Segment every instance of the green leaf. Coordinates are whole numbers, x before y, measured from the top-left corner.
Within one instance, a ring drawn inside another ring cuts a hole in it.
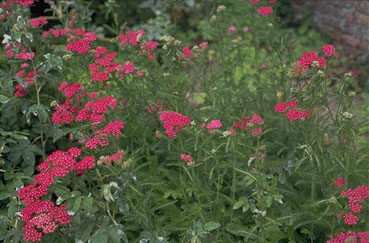
[[[8,102],[9,100],[9,98],[3,95],[0,95],[0,103],[3,103],[4,104]]]
[[[88,212],[90,212],[92,208],[93,204],[93,198],[91,197],[87,197],[89,198],[85,198],[83,201],[83,208]]]
[[[16,215],[15,214],[18,210],[18,202],[15,200],[11,201],[11,202],[7,204],[8,210],[8,215],[6,215],[10,218],[12,218]]]
[[[129,211],[129,207],[128,203],[123,199],[119,198],[117,200],[117,204],[119,211],[123,214],[127,214]]]
[[[22,157],[24,161],[25,161],[27,165],[31,165],[33,166],[35,162],[35,156],[33,152],[27,149],[22,152]]]
[[[0,200],[3,200],[9,197],[9,192],[5,191],[0,191]]]
[[[54,125],[52,126],[48,129],[47,129],[46,133],[47,137],[53,138],[52,139],[54,144],[58,139],[59,139],[64,136],[66,135],[67,131],[63,130],[58,128],[58,127]]]
[[[241,200],[236,202],[235,203],[233,207],[233,209],[237,209],[241,207],[242,205],[243,207],[244,202],[245,201]]]
[[[76,234],[76,242],[87,242],[89,237],[90,237],[92,230],[94,226],[94,224],[92,224],[90,220],[87,220],[79,226],[77,231]]]
[[[48,119],[49,116],[48,115],[47,109],[49,109],[43,105],[40,105],[36,107],[36,109],[42,123],[45,123]]]
[[[220,227],[222,225],[216,222],[211,221],[209,222],[204,225],[204,229],[208,231],[211,231],[216,229]]]
[[[12,137],[16,139],[26,140],[29,139],[25,136],[13,133],[14,134],[9,135]]]
[[[76,212],[80,209],[82,201],[82,197],[80,196],[74,201],[73,210],[75,212]]]
[[[94,234],[90,237],[91,243],[106,243],[108,240],[108,236],[107,232],[103,229],[101,230],[99,230]]]
[[[114,243],[120,243],[120,237],[119,233],[117,229],[111,229],[109,232],[109,242]]]
[[[24,175],[29,176],[33,175],[34,171],[34,165],[30,165],[32,166],[28,166],[24,168],[23,167],[23,171]]]

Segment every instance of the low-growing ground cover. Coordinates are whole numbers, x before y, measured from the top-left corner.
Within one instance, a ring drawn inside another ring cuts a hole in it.
[[[305,46],[290,29],[282,28],[281,19],[274,13],[279,3],[275,0],[219,1],[209,2],[202,21],[198,26],[202,39],[196,44],[167,35],[157,38],[142,29],[135,29],[104,26],[117,36],[109,38],[89,29],[78,14],[79,5],[65,1],[50,4],[54,16],[30,18],[29,6],[35,4],[33,0],[2,1],[0,15],[2,40],[0,83],[0,156],[1,175],[0,192],[0,239],[6,242],[32,241],[71,242],[353,242],[369,242],[367,215],[369,191],[368,172],[368,106],[361,102],[353,102],[355,79],[353,72],[343,73],[332,68],[340,59],[335,47],[327,43]]]

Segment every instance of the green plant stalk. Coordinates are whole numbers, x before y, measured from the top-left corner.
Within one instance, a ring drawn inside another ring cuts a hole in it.
[[[41,120],[41,116],[39,114],[38,117],[40,124],[40,135],[42,151],[43,160],[45,161],[46,160],[45,147],[46,140],[44,138],[44,133],[43,124]],[[40,92],[42,88],[42,86],[39,87],[37,81],[37,75],[35,75],[34,81],[36,93],[37,104],[39,107],[41,103],[40,100]],[[32,64],[33,70],[35,73],[35,74],[37,73],[34,61],[32,59]]]
[[[261,214],[257,216],[261,219],[256,221],[259,225],[262,238],[262,241],[265,242],[266,242],[266,239],[264,227],[264,219]],[[259,172],[258,174],[257,187],[256,186],[257,192],[258,201],[260,204],[261,200],[261,191],[260,184],[262,180],[260,170],[261,169],[260,166],[256,166],[259,168],[257,168]]]
[[[232,222],[233,218],[233,206],[235,202],[235,198],[236,184],[236,172],[237,171],[233,170],[232,181],[231,192],[230,196],[232,201],[232,207],[230,207],[231,213],[230,222]],[[235,167],[234,162],[233,163],[233,167]]]
[[[314,181],[312,181],[311,188],[311,196],[313,201],[315,201],[315,185]],[[311,234],[313,232],[314,228],[314,221],[313,218],[310,226],[310,228]],[[310,242],[312,243],[314,242],[314,238],[312,235],[310,238]]]

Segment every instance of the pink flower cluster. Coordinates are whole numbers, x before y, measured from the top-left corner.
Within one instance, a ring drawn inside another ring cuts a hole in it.
[[[222,128],[222,123],[218,120],[212,120],[211,122],[206,125],[206,127],[208,130],[209,134],[214,134],[221,126]]]
[[[335,54],[335,50],[334,46],[327,44],[326,46],[325,44],[322,48],[323,53],[328,57],[329,57]]]
[[[90,74],[90,78],[94,81],[103,82],[109,79],[109,73],[111,73],[117,71],[121,68],[121,65],[117,62],[113,61],[113,59],[117,56],[116,52],[110,52],[106,53],[107,49],[106,47],[98,47],[95,49],[95,53],[94,55],[96,59],[93,63],[89,64],[89,69],[92,73]],[[100,56],[105,55],[102,57]]]
[[[82,85],[78,82],[70,85],[65,82],[58,87],[59,91],[64,92],[64,96],[68,98],[65,103],[60,105],[56,107],[56,110],[52,116],[51,119],[54,124],[67,124],[71,123],[74,119],[78,122],[81,122],[87,120],[91,122],[101,122],[105,120],[105,118],[102,114],[107,113],[109,105],[113,110],[117,105],[117,100],[109,96],[104,97],[96,100],[91,100],[86,103],[83,108],[79,109],[78,104],[80,104],[81,99],[86,98],[92,99],[96,97],[96,93],[91,93],[85,92],[80,94],[76,96],[76,94],[80,93],[83,89]],[[76,116],[74,117],[74,113]]]
[[[22,219],[25,223],[23,230],[25,231],[24,240],[29,241],[40,241],[43,234],[54,232],[57,228],[59,223],[60,225],[70,223],[71,217],[66,211],[65,205],[57,206],[51,200],[42,201],[41,198],[48,194],[48,187],[53,184],[54,178],[63,177],[75,170],[76,170],[78,174],[83,174],[88,169],[94,167],[95,158],[92,156],[87,156],[77,163],[76,159],[81,155],[82,151],[81,148],[73,147],[66,151],[58,150],[49,155],[38,167],[40,173],[34,178],[34,182],[21,188],[18,193],[19,198],[24,201],[26,207],[21,211]]]
[[[191,59],[192,59],[192,53],[193,51],[188,47],[190,46],[184,46],[182,49],[182,53],[185,55],[180,55],[179,58],[180,60],[184,59],[186,62]]]
[[[356,232],[349,231],[345,232],[341,232],[339,235],[335,236],[331,236],[327,243],[347,243],[352,242],[359,243],[357,242],[364,243],[369,243],[369,232]]]
[[[273,8],[269,6],[265,6],[263,7],[259,7],[257,12],[259,12],[257,13],[264,16],[268,16],[273,13]]]
[[[363,205],[357,203],[366,200],[369,196],[369,187],[364,185],[360,185],[355,189],[350,189],[341,192],[341,196],[347,197],[349,202],[349,207],[351,211],[347,214],[346,215],[342,213],[338,214],[338,216],[343,218],[345,223],[348,225],[354,225],[358,223],[359,217],[358,217],[352,213],[357,213],[361,212]]]
[[[149,59],[149,61],[153,61],[155,57],[155,53],[154,55],[153,50],[158,46],[158,42],[154,41],[149,41],[145,42],[140,45],[141,49],[138,54],[140,55],[145,54],[146,54]]]
[[[166,132],[167,136],[171,138],[176,137],[176,133],[177,133],[185,126],[190,125],[191,121],[188,117],[182,114],[172,111],[164,111],[164,112],[160,114],[160,120],[163,121],[163,125],[166,130]]]
[[[34,58],[35,54],[34,52],[27,52],[27,48],[23,46],[23,48],[20,43],[16,43],[14,47],[10,47],[12,46],[10,44],[6,44],[4,47],[6,51],[6,57],[8,58],[12,58],[14,57],[14,53],[16,53],[16,59],[27,61],[25,62],[20,64],[20,68],[21,70],[15,74],[16,77],[21,78],[22,78],[24,82],[28,85],[30,85],[34,82],[36,74],[36,73],[28,68],[30,65],[26,62],[31,60]],[[21,97],[27,95],[28,91],[24,85],[19,83],[15,85],[16,91],[14,94],[15,97]],[[37,70],[40,71],[42,70]]]
[[[323,57],[319,57],[316,52],[317,51],[306,51],[298,61],[299,64],[302,65],[302,66],[304,70],[308,70],[310,66],[312,66],[314,61],[317,61],[318,63],[318,68],[325,67],[327,62]]]
[[[81,29],[76,29],[78,30],[74,30],[75,37],[74,35],[69,36],[68,40],[73,41],[67,45],[66,48],[67,51],[72,51],[77,53],[78,54],[83,54],[87,53],[90,49],[90,43],[96,40],[97,39],[97,35],[95,33],[91,32],[86,32],[85,34],[85,31]],[[73,39],[76,39],[76,36],[80,36],[79,35],[84,36],[80,39],[76,40]]]
[[[230,26],[228,29],[228,34],[231,35],[236,31],[236,27],[234,26]]]
[[[250,120],[250,116],[244,116],[242,121],[238,121],[234,122],[233,126],[237,129],[240,128],[247,132],[248,128],[253,127],[256,125],[257,125],[261,126],[264,122],[264,121],[260,115],[256,114],[254,114]],[[251,133],[251,135],[255,136],[260,135],[263,131],[261,127],[257,127],[256,129],[255,127]]]
[[[127,34],[120,34],[119,36],[120,44],[123,46],[128,46],[129,42],[132,46],[136,46],[138,44],[139,38],[138,39],[139,35],[142,39],[145,34],[145,32],[144,30],[140,30],[136,32],[132,32],[129,30],[125,33]]]
[[[68,35],[72,33],[73,31],[73,30],[69,28],[57,29],[50,28],[49,30],[42,33],[42,38],[56,37],[60,37]],[[70,38],[72,39],[75,37],[73,36]],[[78,31],[77,32],[78,34]]]
[[[299,120],[301,118],[309,118],[310,116],[310,114],[304,110],[298,107],[299,102],[296,100],[292,100],[289,102],[281,102],[274,106],[274,111],[277,112],[281,113],[285,113],[287,109],[286,117],[291,121]]]
[[[338,178],[332,183],[338,187],[340,187],[344,186],[344,182],[345,182],[344,178]]]
[[[193,160],[191,155],[181,154],[180,156],[182,160],[186,162],[187,163],[193,162],[191,161]]]
[[[117,150],[117,152],[105,158],[104,161],[106,164],[111,165],[113,161],[114,162],[117,162],[121,160],[122,160],[123,156],[124,156],[125,152],[124,150]]]
[[[46,24],[48,22],[46,18],[44,17],[40,17],[38,18],[34,18],[29,20],[30,24],[35,28],[37,28],[42,24]]]
[[[42,235],[54,232],[58,228],[58,224],[62,225],[70,222],[71,216],[67,213],[65,205],[57,206],[50,200],[42,201],[38,200],[32,204],[22,210],[22,220],[26,222],[22,229],[25,231],[24,240],[33,242],[37,241],[41,241]]]

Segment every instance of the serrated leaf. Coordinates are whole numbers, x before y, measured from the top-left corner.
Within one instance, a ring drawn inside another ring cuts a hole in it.
[[[216,222],[211,221],[209,222],[204,225],[204,229],[208,231],[211,231],[216,229],[220,227],[222,225]]]

